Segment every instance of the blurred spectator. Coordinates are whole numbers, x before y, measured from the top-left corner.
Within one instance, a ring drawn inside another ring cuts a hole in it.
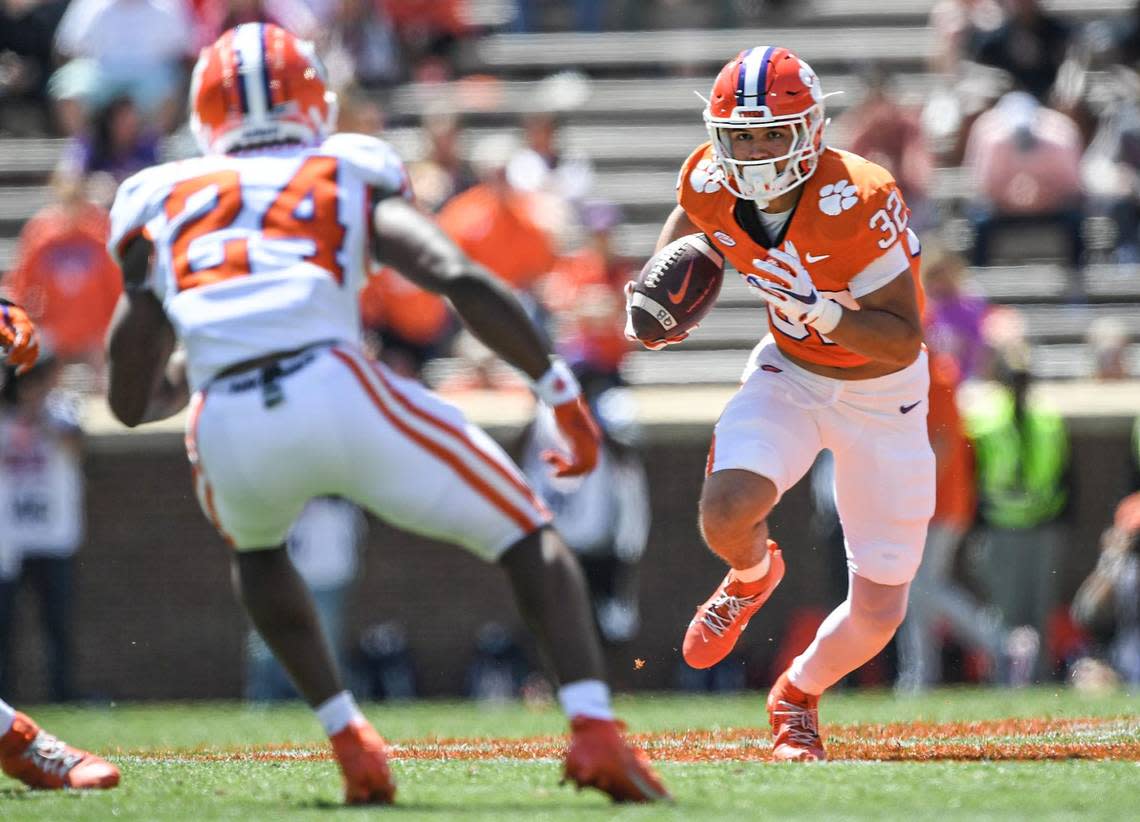
[[[87,116],[117,96],[127,95],[134,101],[146,120],[162,132],[172,130],[181,106],[185,64],[194,48],[192,21],[181,0],[72,0],[56,32],[56,50],[68,62],[55,72],[50,81],[51,94],[56,99],[61,123],[69,134],[82,134]]]
[[[1066,53],[1072,34],[1069,25],[1060,18],[1044,10],[1039,0],[1002,0],[1007,17],[995,30],[977,38],[972,57],[980,63],[1002,69],[1012,75],[1016,85],[1025,89],[1040,102],[1046,102]]]
[[[973,53],[979,40],[986,37],[1000,26],[1005,18],[1001,4],[995,0],[937,0],[931,10],[928,24],[933,33],[930,66],[934,72],[951,76],[958,75],[963,58]]]
[[[47,109],[47,81],[54,67],[53,52],[54,33],[67,5],[66,0],[4,0],[0,5],[0,130],[6,130],[21,136],[49,131],[50,120]]]
[[[450,200],[439,213],[439,224],[465,253],[491,271],[515,290],[533,316],[541,316],[534,289],[539,279],[551,270],[554,260],[554,250],[551,239],[543,224],[541,212],[548,201],[531,193],[519,191],[508,181],[507,166],[518,147],[513,139],[501,134],[483,138],[475,147],[472,158],[480,183]]]
[[[613,231],[621,222],[621,210],[611,202],[595,201],[582,206],[581,221],[588,234],[587,242],[578,250],[556,262],[553,270],[543,283],[543,302],[554,317],[556,328],[556,348],[572,367],[588,393],[590,384],[600,384],[594,393],[623,384],[619,368],[631,348],[623,333],[625,318],[624,284],[637,276],[638,268],[634,262],[617,254],[613,241]]]
[[[931,11],[928,25],[932,28],[930,66],[934,74],[934,85],[928,92],[922,109],[921,122],[930,150],[947,165],[960,165],[962,158],[966,135],[973,120],[1008,88],[1008,75],[1001,70],[983,67],[966,59],[972,53],[978,39],[1001,24],[1003,17],[1001,6],[994,0],[938,0]]]
[[[520,464],[536,491],[541,495],[555,515],[555,527],[577,557],[584,571],[601,637],[608,643],[623,643],[635,639],[640,629],[639,586],[638,566],[646,548],[650,521],[649,487],[644,465],[636,449],[635,404],[627,389],[610,387],[583,379],[583,391],[604,433],[596,469],[585,477],[561,479],[554,477],[540,455],[551,448],[563,448],[551,410],[540,405],[533,425],[524,433]]]
[[[26,223],[20,235],[15,263],[5,282],[12,298],[24,306],[37,325],[43,338],[62,361],[87,363],[98,374],[102,373],[104,336],[121,288],[121,273],[106,251],[105,244],[109,230],[108,217],[105,211],[85,199],[82,180],[57,176],[55,182],[57,201],[43,208]]]
[[[910,694],[942,683],[940,627],[946,622],[955,636],[986,652],[993,665],[992,677],[1004,681],[1011,672],[1005,663],[1011,634],[996,609],[984,607],[953,579],[956,555],[973,523],[976,508],[974,466],[966,433],[957,406],[958,368],[952,356],[942,353],[930,357],[931,380],[927,423],[936,460],[936,505],[928,529],[922,562],[911,588],[908,610],[898,635],[899,663],[897,689]]]
[[[446,301],[438,295],[422,289],[392,269],[386,268],[374,273],[360,294],[362,319],[366,332],[375,337],[378,358],[402,376],[418,378],[427,362],[445,353],[455,328],[455,321]]]
[[[469,32],[465,19],[466,0],[378,0],[397,33],[406,63],[410,67],[413,81],[437,82],[451,78],[455,73],[455,65],[459,58],[459,50]]]
[[[406,631],[399,622],[390,621],[368,627],[362,633],[356,649],[351,669],[359,684],[351,689],[369,700],[403,700],[415,698],[418,690],[414,660],[407,641]]]
[[[325,46],[324,61],[330,77],[330,84],[337,87],[352,82],[371,89],[390,87],[400,81],[402,66],[400,48],[396,33],[382,6],[372,0],[339,0],[335,4],[332,18],[324,38]]]
[[[1107,316],[1094,319],[1088,326],[1086,337],[1094,362],[1094,378],[1102,380],[1126,379],[1129,375],[1125,358],[1129,336],[1124,321],[1117,317]]]
[[[997,351],[996,376],[998,383],[991,391],[979,392],[967,408],[966,420],[976,465],[979,513],[981,522],[980,577],[1007,625],[1029,625],[1036,633],[1038,647],[1056,600],[1056,569],[1065,545],[1065,520],[1072,498],[1069,440],[1063,419],[1031,392],[1032,379],[1028,368],[1029,350],[1024,341],[1004,343]],[[1039,654],[1033,677],[1042,678],[1047,672],[1044,657]]]
[[[103,207],[109,207],[119,184],[135,173],[159,162],[158,135],[150,130],[130,97],[123,96],[114,99],[95,112],[88,127],[83,135],[72,138],[58,164],[58,172],[66,176],[88,180],[88,190],[93,200]]]
[[[938,223],[937,210],[927,195],[933,169],[933,159],[927,148],[920,122],[920,111],[900,105],[890,77],[882,65],[866,66],[862,74],[864,93],[862,100],[844,114],[837,125],[846,135],[849,150],[883,166],[894,176],[905,195],[911,214],[910,226],[920,233]]]
[[[337,92],[339,109],[337,121],[337,132],[365,134],[371,136],[382,136],[385,126],[384,111],[375,94],[358,85],[351,84],[341,87]]]
[[[477,631],[473,656],[466,673],[465,696],[484,702],[497,703],[510,701],[519,697],[524,684],[532,670],[525,653],[506,628],[498,622],[491,621],[483,624]]]
[[[969,279],[965,264],[961,257],[936,240],[928,240],[923,243],[921,276],[926,298],[924,324],[926,342],[932,353],[949,355],[953,358],[960,381],[987,376],[989,369],[989,349],[983,334],[983,324],[990,307],[987,300]]]
[[[475,170],[461,152],[462,131],[459,116],[451,110],[437,110],[424,114],[421,130],[421,141],[425,146],[421,159],[408,164],[408,174],[419,205],[428,211],[437,212],[454,197],[475,185],[477,181]]]
[[[1132,687],[1140,686],[1140,490],[1123,499],[1116,509],[1113,524],[1101,534],[1099,557],[1096,566],[1077,591],[1071,610],[1073,618],[1083,627],[1104,640],[1107,660],[1119,678]]]
[[[63,702],[72,698],[72,584],[75,555],[84,538],[84,511],[82,462],[83,440],[74,402],[55,390],[61,363],[52,357],[44,354],[33,368],[17,378],[10,368],[0,395],[0,559],[0,674],[0,692],[10,693],[12,664],[11,640],[17,594],[22,584],[31,585],[38,598],[51,700]]]
[[[989,263],[992,238],[1004,229],[1028,226],[1055,226],[1065,234],[1068,245],[1068,262],[1076,270],[1083,259],[1082,220],[1082,190],[1080,176],[1082,145],[1079,130],[1068,117],[1041,105],[1028,93],[1018,91],[1005,94],[993,108],[979,117],[971,128],[967,144],[965,162],[970,171],[977,197],[967,210],[975,232],[973,264],[981,267]]]
[[[589,196],[593,183],[593,170],[591,161],[584,154],[567,152],[561,144],[561,115],[555,111],[543,111],[527,114],[523,120],[525,145],[511,159],[506,173],[511,184],[518,190],[530,192],[547,192],[572,205],[578,205]],[[548,78],[549,89],[541,93],[544,99],[562,93],[557,90],[560,84],[576,84],[584,81],[566,75]],[[577,94],[577,91],[567,90],[566,94]]]
[[[321,21],[312,7],[323,5],[302,0],[187,0],[197,24],[196,45],[202,47],[212,44],[221,34],[240,24],[258,22],[273,23],[305,39],[315,39],[321,36]]]
[[[311,592],[322,629],[339,663],[345,651],[345,616],[348,592],[358,564],[358,550],[364,534],[365,522],[362,511],[351,502],[335,497],[318,497],[309,501],[288,535],[287,548],[294,565]],[[256,631],[250,630],[248,642],[248,671],[246,698],[255,701],[267,701],[297,698],[296,692],[287,675]]]
[[[1090,210],[1108,215],[1114,223],[1117,235],[1112,257],[1116,263],[1135,263],[1140,261],[1140,76],[1131,68],[1119,66],[1111,72],[1108,87],[1110,93],[1082,161],[1083,182],[1091,200]]]

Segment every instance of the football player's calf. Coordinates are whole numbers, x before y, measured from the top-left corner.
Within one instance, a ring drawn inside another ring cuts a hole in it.
[[[11,726],[0,738],[0,769],[7,775],[31,787],[41,789],[102,789],[116,787],[121,775],[115,766],[88,752],[73,747],[42,730],[31,718],[20,712],[15,712]]]

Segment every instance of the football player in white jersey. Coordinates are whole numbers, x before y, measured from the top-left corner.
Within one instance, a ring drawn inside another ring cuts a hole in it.
[[[176,412],[190,397],[187,448],[203,510],[234,549],[236,587],[250,617],[320,718],[342,768],[349,803],[389,803],[395,794],[384,742],[362,715],[342,683],[318,627],[308,594],[282,547],[286,532],[308,498],[337,494],[410,531],[453,542],[505,567],[520,606],[547,651],[572,728],[564,775],[577,785],[597,787],[619,801],[647,801],[669,797],[642,753],[627,745],[613,716],[581,569],[549,526],[550,515],[504,452],[455,407],[365,356],[359,345],[358,292],[367,278],[369,253],[424,287],[448,297],[473,334],[532,379],[537,398],[552,406],[570,453],[551,453],[549,462],[561,476],[586,473],[596,461],[599,434],[568,367],[552,355],[515,300],[410,203],[404,165],[385,142],[359,134],[333,134],[335,103],[311,46],[274,25],[246,24],[225,33],[197,60],[191,87],[191,126],[206,156],[146,170],[122,184],[112,210],[111,250],[123,268],[125,289],[109,334],[109,401],[114,414],[129,427]],[[177,339],[185,349],[185,378],[169,360]]]
[[[19,780],[31,787],[42,789],[86,789],[111,788],[118,784],[120,776],[117,768],[99,757],[71,746],[44,731],[28,716],[0,699],[0,769],[6,775]],[[0,354],[6,363],[16,367],[18,373],[25,371],[35,364],[39,351],[38,336],[35,327],[23,309],[7,300],[0,298]]]

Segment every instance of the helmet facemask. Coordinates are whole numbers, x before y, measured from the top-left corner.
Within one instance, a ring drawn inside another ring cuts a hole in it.
[[[704,117],[716,161],[724,174],[726,188],[737,197],[754,201],[762,207],[805,182],[814,172],[818,162],[825,120],[822,104],[816,103],[803,112],[779,116],[772,115],[766,107],[736,108],[729,118],[713,117],[706,106]],[[734,130],[789,127],[793,133],[789,151],[780,156],[758,160],[739,160],[734,158],[732,148],[732,134]],[[776,171],[779,163],[784,163],[783,171]]]

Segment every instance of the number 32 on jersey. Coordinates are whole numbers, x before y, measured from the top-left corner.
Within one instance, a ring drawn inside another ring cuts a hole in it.
[[[172,268],[180,291],[252,273],[251,246],[256,244],[256,256],[272,260],[274,269],[304,260],[327,270],[336,281],[343,282],[343,267],[337,259],[347,231],[338,218],[337,158],[320,156],[307,158],[292,177],[275,195],[259,217],[250,222],[243,209],[256,210],[244,195],[241,178],[237,170],[221,170],[182,181],[173,187],[163,206],[172,229],[170,249]]]

